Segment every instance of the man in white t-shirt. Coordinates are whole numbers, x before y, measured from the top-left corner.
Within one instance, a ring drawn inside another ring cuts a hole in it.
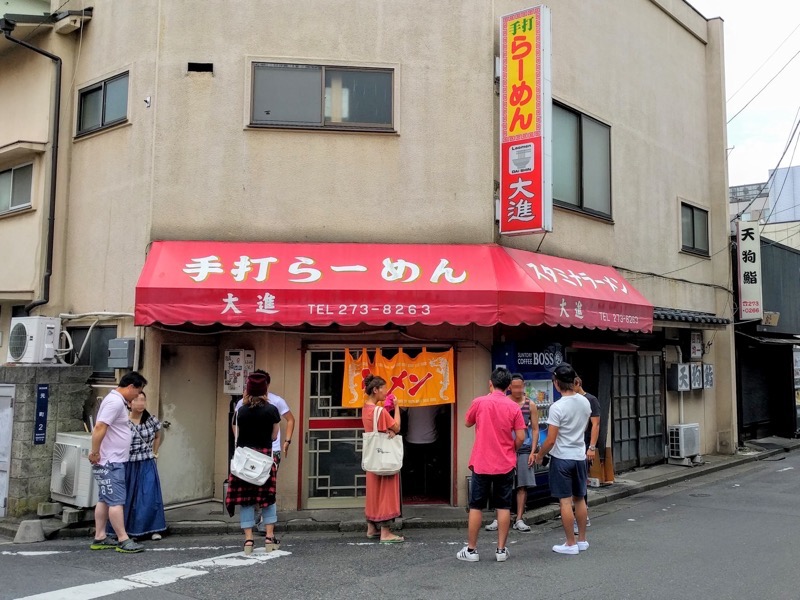
[[[584,434],[590,419],[591,409],[589,401],[574,389],[577,375],[571,365],[563,363],[553,371],[553,383],[562,397],[548,409],[548,434],[539,451],[531,457],[531,462],[541,463],[545,455],[550,454],[549,479],[551,495],[559,499],[562,523],[566,536],[566,543],[553,546],[553,551],[562,554],[576,555],[581,551],[587,550],[589,546],[585,536],[586,532],[587,509],[585,499],[587,480],[586,446],[584,440]],[[575,517],[578,523],[578,539],[576,543],[573,527]]]
[[[129,403],[139,396],[148,381],[140,374],[134,371],[123,376],[118,385],[101,402],[92,434],[91,450],[88,455],[94,477],[98,485],[98,502],[95,508],[95,537],[90,549],[95,550],[114,549],[119,552],[126,553],[142,552],[144,547],[130,539],[124,526],[124,505],[126,501],[125,467],[129,457],[132,433],[129,424]],[[106,535],[106,527],[109,520],[117,537],[116,541]]]
[[[286,428],[285,437],[282,442],[280,429],[277,438],[273,441],[272,454],[277,470],[283,457],[287,455],[291,443],[295,425],[295,419],[285,400],[278,395],[268,392],[267,397],[268,402],[277,408],[280,415],[286,422]],[[275,524],[277,520],[276,504],[272,504],[262,512],[259,530],[263,524],[267,539],[272,539],[277,543],[274,533]],[[253,372],[264,375],[268,390],[271,380],[269,373],[261,369],[257,369]],[[244,400],[237,401],[234,410],[234,420],[236,413],[242,405]],[[235,420],[232,426],[235,430]]]

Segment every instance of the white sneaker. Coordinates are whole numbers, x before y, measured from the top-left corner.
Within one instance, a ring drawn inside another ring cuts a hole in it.
[[[553,551],[560,554],[575,555],[579,554],[579,548],[577,544],[571,546],[566,544],[566,543],[559,545],[554,545],[552,548]]]
[[[158,533],[153,533],[150,540],[157,541],[162,539],[162,535]]]
[[[479,554],[477,550],[471,551],[469,550],[468,546],[464,546],[456,555],[457,559],[462,561],[475,562],[479,561]]]
[[[574,534],[578,535],[578,528],[577,519],[575,519],[574,522],[573,530]],[[587,528],[591,526],[591,523],[589,518],[587,516],[587,521],[586,526]]]
[[[485,530],[488,531],[497,531],[498,529],[498,523],[496,519],[489,524],[485,526]]]
[[[521,532],[530,532],[531,529],[521,518],[514,523],[513,528],[514,529]]]
[[[506,561],[509,557],[510,553],[507,548],[501,549],[496,549],[495,557],[497,562],[502,562]]]
[[[584,551],[588,550],[589,546],[589,545],[588,541],[577,541],[577,544],[579,551]]]

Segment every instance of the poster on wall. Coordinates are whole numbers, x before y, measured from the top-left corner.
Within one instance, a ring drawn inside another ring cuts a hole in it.
[[[499,234],[513,235],[552,231],[551,127],[550,12],[546,6],[542,5],[502,16],[500,20],[500,133]]]
[[[244,384],[248,376],[255,368],[255,352],[251,350],[226,350],[224,357],[224,368],[223,393],[233,395],[242,395],[244,391]]]
[[[376,349],[372,358],[365,347],[355,359],[349,349],[345,351],[345,364],[342,397],[342,407],[359,408],[364,405],[364,379],[370,374],[381,376],[387,383],[387,392],[394,395],[399,406],[406,407],[429,406],[455,403],[455,390],[453,364],[454,356],[453,349],[442,352],[429,352],[425,348],[415,357],[411,357],[401,349],[391,358],[383,357],[380,348]]]

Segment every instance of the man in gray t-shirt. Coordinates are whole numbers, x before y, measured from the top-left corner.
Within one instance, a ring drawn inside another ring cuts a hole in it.
[[[563,554],[575,554],[588,549],[589,545],[585,537],[587,512],[585,499],[587,476],[584,434],[591,412],[589,401],[574,390],[577,374],[569,364],[563,363],[554,370],[553,383],[562,397],[550,407],[548,414],[548,436],[533,458],[537,463],[541,463],[544,456],[549,453],[551,457],[549,472],[551,495],[559,499],[562,522],[567,539],[566,543],[553,546],[553,551]],[[577,543],[573,531],[573,524],[577,517],[579,533]]]

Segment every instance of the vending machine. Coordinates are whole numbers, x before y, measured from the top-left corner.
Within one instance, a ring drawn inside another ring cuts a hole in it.
[[[547,419],[549,409],[553,402],[560,397],[552,382],[552,372],[564,359],[562,345],[555,343],[545,345],[504,343],[493,347],[493,364],[495,368],[501,366],[508,368],[513,373],[520,373],[524,378],[526,395],[537,406],[539,445],[543,443],[547,434]],[[550,498],[550,494],[548,468],[537,465],[535,469],[537,486],[528,490],[528,505],[540,504]]]

